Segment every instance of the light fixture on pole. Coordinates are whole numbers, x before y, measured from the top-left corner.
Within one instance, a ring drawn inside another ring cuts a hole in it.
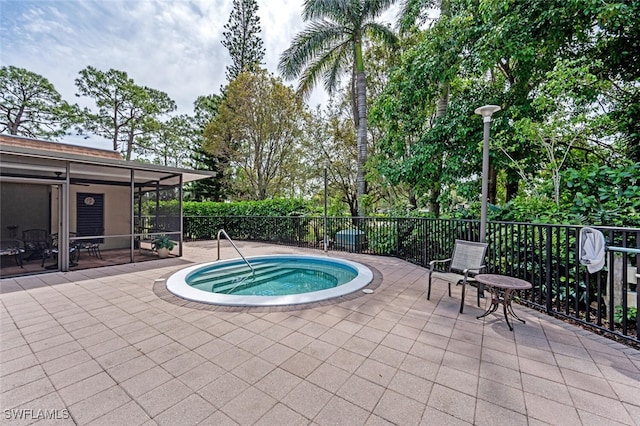
[[[486,238],[487,211],[488,191],[489,159],[489,140],[491,115],[501,109],[501,107],[496,105],[486,105],[476,109],[474,112],[482,116],[484,124],[483,139],[483,151],[482,174],[482,190],[481,207],[480,230],[480,242],[485,242]]]
[[[328,246],[327,213],[328,212],[327,207],[327,169],[325,166],[324,171],[324,199],[323,222],[323,228],[324,230],[323,237],[324,248],[325,254],[328,250]]]

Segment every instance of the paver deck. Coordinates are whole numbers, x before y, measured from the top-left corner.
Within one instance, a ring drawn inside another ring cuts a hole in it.
[[[470,296],[463,315],[458,314],[460,288],[449,299],[445,283],[434,282],[431,300],[426,300],[426,270],[398,259],[341,253],[329,255],[355,260],[374,268],[380,281],[374,293],[296,310],[270,309],[200,309],[192,304],[180,305],[158,297],[157,280],[185,266],[215,259],[215,243],[188,243],[182,258],[64,273],[57,273],[1,280],[1,341],[0,364],[2,424],[38,424],[143,425],[277,425],[440,425],[444,424],[573,425],[640,425],[640,351],[521,306],[514,307],[526,324],[516,323],[510,332],[500,312],[477,321],[485,306],[477,308]],[[244,255],[311,252],[287,247],[238,242]],[[222,258],[237,257],[234,251],[224,247]]]

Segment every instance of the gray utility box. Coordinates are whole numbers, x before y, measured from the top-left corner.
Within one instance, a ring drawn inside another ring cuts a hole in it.
[[[335,242],[336,248],[341,249],[345,249],[351,252],[360,252],[366,249],[367,245],[366,240],[366,234],[362,231],[355,229],[350,229],[337,232],[335,238]]]

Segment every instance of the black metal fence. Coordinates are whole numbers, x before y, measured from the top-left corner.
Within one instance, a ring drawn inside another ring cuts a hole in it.
[[[606,253],[607,263],[603,270],[591,275],[579,261],[579,226],[500,222],[488,222],[486,242],[490,243],[487,260],[488,272],[513,276],[532,282],[533,288],[518,295],[520,302],[553,315],[569,319],[598,331],[616,336],[630,342],[639,343],[640,319],[637,314],[637,307],[640,303],[637,290],[640,268],[640,229],[605,227],[597,227],[605,236],[608,248]],[[426,267],[431,260],[451,257],[455,239],[479,241],[479,222],[475,220],[454,220],[419,218],[331,217],[211,217],[192,216],[184,218],[184,240],[215,240],[218,229],[225,229],[232,239],[258,241],[302,247],[324,249],[326,236],[328,249],[334,251],[348,251],[395,257]]]

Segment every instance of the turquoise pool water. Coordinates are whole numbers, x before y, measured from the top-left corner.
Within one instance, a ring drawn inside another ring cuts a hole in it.
[[[373,275],[370,269],[358,263],[342,259],[319,256],[275,255],[252,257],[248,258],[253,270],[241,259],[213,262],[186,268],[172,275],[167,281],[167,289],[174,294],[189,300],[215,304],[246,306],[264,306],[306,303],[337,297],[358,290],[372,281]]]
[[[272,296],[306,293],[333,288],[353,280],[357,275],[357,270],[351,266],[321,259],[278,257],[251,261],[254,272],[242,261],[211,266],[197,271],[187,276],[186,281],[188,285],[201,290],[224,294],[245,295]]]

